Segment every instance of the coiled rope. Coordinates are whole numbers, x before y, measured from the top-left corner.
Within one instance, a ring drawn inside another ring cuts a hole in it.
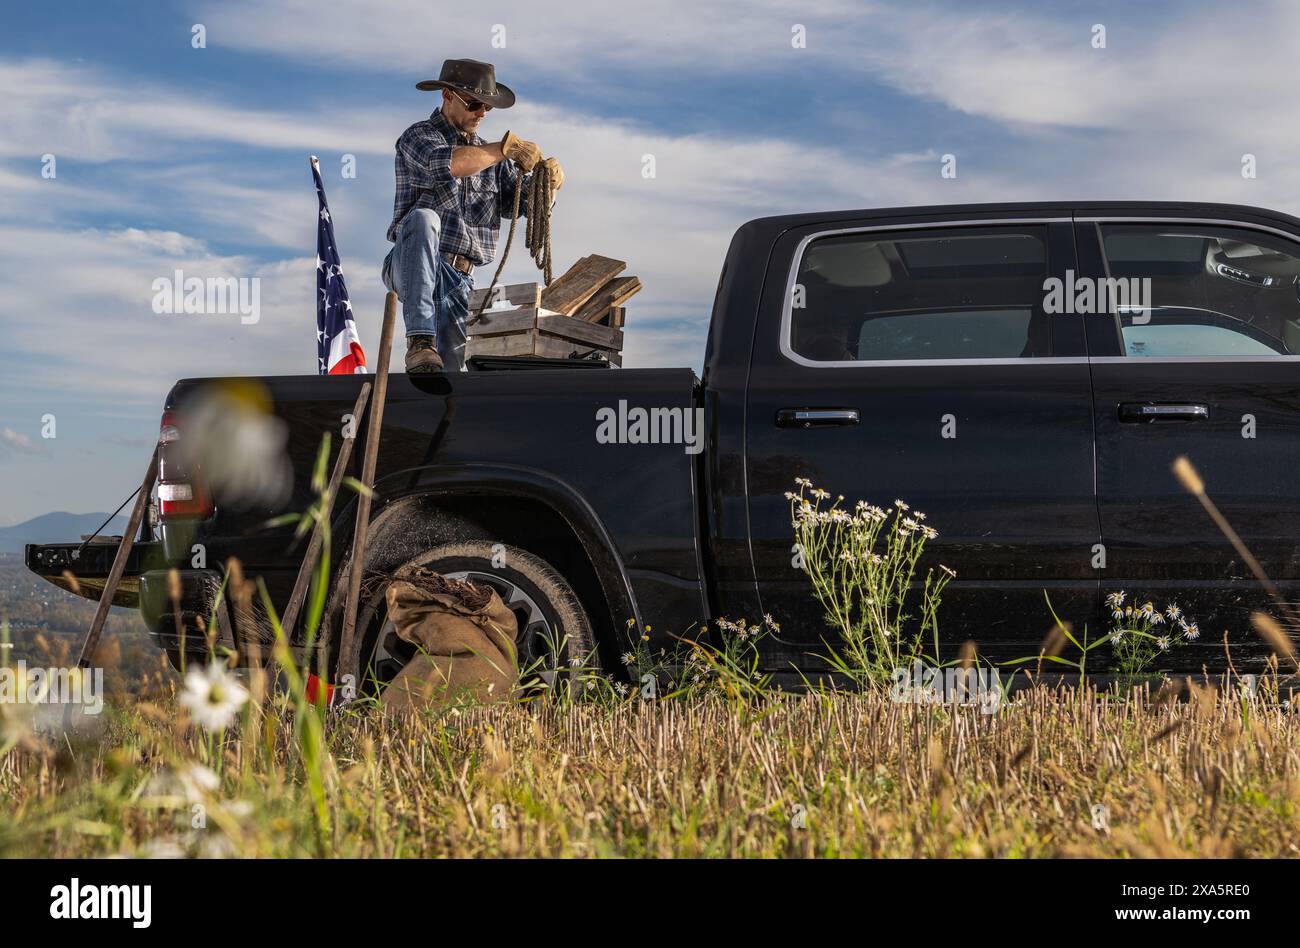
[[[497,269],[478,309],[467,325],[475,324],[491,301],[494,290],[506,264],[515,234],[521,206],[521,194],[526,191],[524,196],[526,215],[525,246],[538,269],[543,271],[545,285],[552,283],[552,247],[551,212],[555,189],[550,170],[545,163],[539,162],[533,169],[526,188],[516,185],[510,226],[506,243]]]

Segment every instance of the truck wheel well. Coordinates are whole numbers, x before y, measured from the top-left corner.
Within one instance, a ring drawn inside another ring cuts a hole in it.
[[[401,499],[386,507],[373,522],[368,541],[366,572],[389,572],[435,546],[452,541],[476,539],[515,545],[541,558],[559,572],[574,589],[591,621],[603,668],[617,668],[618,647],[611,608],[596,571],[577,534],[562,516],[540,501],[506,495],[448,494],[424,495]]]

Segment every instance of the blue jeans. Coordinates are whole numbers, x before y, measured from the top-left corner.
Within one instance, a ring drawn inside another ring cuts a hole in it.
[[[388,289],[396,293],[402,301],[406,335],[432,335],[444,365],[444,371],[461,371],[464,365],[469,292],[473,285],[472,274],[465,274],[455,269],[439,251],[441,223],[436,211],[418,208],[410,211],[403,220],[394,245],[383,263],[383,280]]]

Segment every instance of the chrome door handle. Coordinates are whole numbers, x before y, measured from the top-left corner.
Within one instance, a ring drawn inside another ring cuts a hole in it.
[[[804,428],[855,425],[860,422],[858,409],[848,408],[786,408],[776,411],[776,424],[781,427],[797,427]]]
[[[1148,423],[1160,421],[1204,421],[1209,419],[1209,409],[1207,405],[1186,403],[1122,403],[1118,406],[1119,412],[1119,421],[1127,423]]]

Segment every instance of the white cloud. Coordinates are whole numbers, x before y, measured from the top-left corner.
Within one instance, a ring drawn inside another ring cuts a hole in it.
[[[42,445],[35,442],[28,436],[5,426],[0,431],[0,447],[24,454],[37,455],[46,453]]]
[[[686,69],[701,77],[752,65],[756,50],[782,56],[793,53],[791,29],[797,23],[806,27],[810,43],[825,42],[837,32],[868,17],[875,5],[849,0],[816,0],[793,7],[778,0],[718,0],[705,4],[689,2],[651,2],[617,5],[593,2],[539,3],[517,0],[452,9],[417,0],[380,0],[330,7],[328,29],[304,29],[302,24],[318,22],[321,8],[309,0],[225,0],[195,5],[195,16],[208,27],[209,45],[295,57],[311,63],[343,63],[361,70],[410,72],[412,80],[435,77],[444,57],[470,57],[495,62],[501,81],[517,86],[516,73],[546,74],[559,79],[601,76],[611,68]]]

